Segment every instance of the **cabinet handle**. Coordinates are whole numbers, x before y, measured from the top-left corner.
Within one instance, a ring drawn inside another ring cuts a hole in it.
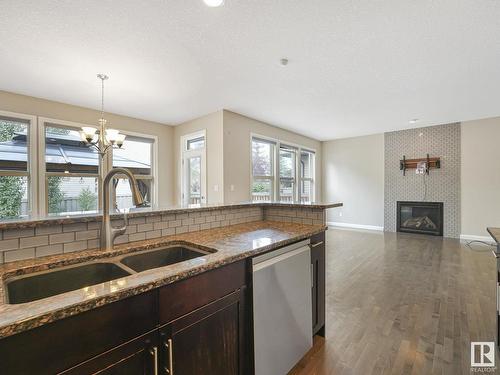
[[[173,364],[173,344],[172,339],[168,339],[168,340],[163,343],[163,344],[165,348],[168,353],[168,368],[165,368],[165,370],[166,374],[170,375],[174,375]]]
[[[319,242],[318,242],[314,244],[310,244],[310,247],[313,248],[314,248],[323,244],[325,242],[321,241]]]
[[[153,360],[153,371],[154,375],[158,375],[158,348],[155,346],[150,349],[149,352],[152,356]]]

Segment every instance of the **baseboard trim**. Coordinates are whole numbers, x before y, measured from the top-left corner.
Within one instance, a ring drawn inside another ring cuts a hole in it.
[[[481,236],[473,235],[461,234],[460,236],[460,240],[463,241],[484,241],[489,243],[493,243],[494,241],[492,237],[488,236]]]
[[[337,222],[327,222],[328,226],[347,228],[360,229],[378,231],[382,231],[385,229],[384,228],[380,226],[366,225],[356,224]]]

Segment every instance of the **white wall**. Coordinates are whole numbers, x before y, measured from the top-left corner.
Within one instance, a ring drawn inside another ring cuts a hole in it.
[[[206,147],[207,199],[207,203],[212,204],[224,202],[224,183],[223,160],[224,151],[223,138],[223,111],[221,110],[187,122],[177,126],[174,129],[175,168],[176,172],[175,196],[178,204],[181,200],[181,191],[182,187],[181,180],[181,151],[180,138],[185,135],[202,130],[206,130]]]
[[[500,117],[487,119],[463,122],[461,130],[462,134],[461,139],[462,158],[461,175],[461,189],[462,235],[469,236],[487,236],[486,227],[492,226],[500,227]]]
[[[349,138],[323,142],[322,154],[323,160],[322,168],[323,174],[323,200],[329,202],[343,202],[345,206],[328,211],[328,221],[382,228],[384,224],[384,134],[377,134],[368,136]]]
[[[321,142],[262,122],[230,111],[224,110],[224,200],[228,203],[233,202],[246,201],[250,200],[250,187],[251,183],[250,162],[250,138],[252,133],[270,137],[295,144],[307,147],[316,151],[316,184],[315,193],[316,201],[321,200]],[[229,188],[234,185],[234,192]]]
[[[108,113],[106,113],[106,118],[110,127],[125,131],[136,132],[158,136],[158,156],[159,164],[157,180],[159,205],[164,206],[170,205],[174,203],[174,192],[173,149],[174,131],[173,127],[167,125],[139,119]],[[87,124],[91,126],[97,126],[97,122],[100,117],[100,112],[95,110],[38,98],[0,91],[0,110],[32,115]]]

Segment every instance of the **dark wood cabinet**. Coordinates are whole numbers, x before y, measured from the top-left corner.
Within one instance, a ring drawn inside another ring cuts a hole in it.
[[[157,311],[157,291],[152,291],[116,302],[15,335],[0,340],[0,371],[1,375],[14,374],[56,374],[119,346],[144,334],[156,328],[158,324]]]
[[[325,242],[325,233],[323,232],[312,237],[311,238],[311,257],[313,282],[312,295],[312,303],[313,331],[313,335],[319,334],[324,337],[325,333],[325,303],[326,265]]]
[[[12,336],[0,340],[0,371],[1,375],[36,374],[132,374],[165,374],[171,363],[174,367],[176,375],[204,374],[233,375],[243,374],[244,365],[244,352],[247,344],[246,287],[246,261],[242,260],[148,292],[119,301]],[[174,359],[170,362],[170,350]]]
[[[159,338],[157,330],[154,331],[123,344],[115,348],[63,372],[61,374],[68,375],[95,374],[104,375],[152,375],[159,373],[158,362],[159,355],[158,350]]]
[[[246,346],[245,300],[246,288],[242,288],[218,300],[177,319],[160,328],[160,332],[163,364],[169,371],[164,373],[184,374],[225,375],[239,375],[244,373]]]

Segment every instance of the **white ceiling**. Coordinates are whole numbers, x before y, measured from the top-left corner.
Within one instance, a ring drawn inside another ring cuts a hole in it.
[[[99,108],[99,83],[94,75],[100,71],[112,76],[106,87],[106,111],[174,125],[222,108],[240,113],[322,140],[375,133],[384,131],[500,115],[500,0],[227,0],[222,8],[208,8],[199,0],[86,0],[82,1],[16,0],[0,0],[0,89],[93,108]],[[290,61],[288,67],[280,67],[279,59],[286,56]],[[413,117],[421,119],[415,126],[408,123]]]

